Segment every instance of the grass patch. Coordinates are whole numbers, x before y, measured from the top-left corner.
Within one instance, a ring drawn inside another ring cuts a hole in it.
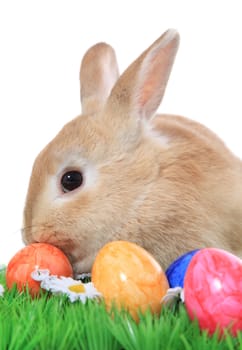
[[[4,297],[0,298],[0,350],[44,350],[48,349],[69,350],[78,350],[82,349],[89,350],[147,350],[190,350],[194,349],[199,350],[227,349],[232,350],[242,349],[242,331],[238,335],[236,339],[228,334],[224,338],[219,340],[216,334],[209,338],[206,332],[201,332],[196,322],[190,322],[185,309],[181,304],[177,310],[163,309],[159,317],[152,316],[149,312],[142,316],[139,324],[134,322],[128,313],[112,310],[112,316],[106,312],[104,304],[93,301],[88,302],[84,305],[79,302],[72,303],[64,296],[50,296],[46,294],[37,299],[33,299],[26,293],[20,294],[15,290],[5,292]],[[5,273],[0,271],[0,283],[5,284]]]

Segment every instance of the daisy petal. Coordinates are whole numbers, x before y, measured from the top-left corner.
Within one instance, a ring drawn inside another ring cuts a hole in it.
[[[4,264],[0,264],[0,271],[2,271],[6,269],[6,266]]]
[[[89,280],[91,279],[91,273],[83,273],[75,275],[76,280],[82,280],[80,281]]]
[[[180,299],[183,303],[183,289],[180,287],[174,287],[176,288],[172,288],[168,289],[166,295],[162,298],[161,303],[167,305],[171,305],[176,304]]]
[[[4,293],[4,288],[0,283],[0,297],[2,297]]]
[[[36,281],[42,281],[48,277],[50,273],[48,269],[38,269],[38,267],[36,267],[36,269],[31,273],[31,277]]]

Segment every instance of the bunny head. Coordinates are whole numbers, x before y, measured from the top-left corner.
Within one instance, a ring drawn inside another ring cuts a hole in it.
[[[132,64],[120,78],[114,50],[108,44],[100,43],[90,48],[83,58],[80,71],[82,114],[67,124],[39,155],[34,164],[25,206],[23,238],[26,244],[33,242],[48,242],[61,248],[69,257],[76,271],[89,271],[96,253],[107,241],[118,239],[130,239],[142,244],[143,239],[138,229],[132,228],[139,225],[139,209],[148,193],[152,181],[156,178],[159,166],[154,166],[156,155],[163,143],[166,149],[166,138],[149,138],[152,131],[149,121],[153,116],[161,101],[178,47],[179,37],[176,31],[170,29],[161,37]]]

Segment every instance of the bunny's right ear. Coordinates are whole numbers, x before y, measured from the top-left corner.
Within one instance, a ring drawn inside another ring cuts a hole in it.
[[[163,97],[179,44],[179,35],[175,30],[171,29],[167,31],[157,40],[135,61],[131,64],[116,83],[108,100],[107,106],[111,112],[106,114],[112,118],[114,114],[113,112],[118,110],[121,112],[115,114],[116,118],[120,117],[123,119],[115,121],[119,127],[132,117],[132,118],[137,120],[142,119],[148,120],[152,118],[159,106]]]
[[[93,114],[97,112],[102,108],[106,101],[109,95],[111,90],[119,77],[119,73],[118,66],[115,53],[112,47],[105,43],[98,43],[90,48],[83,57],[81,65],[80,75],[82,114]]]

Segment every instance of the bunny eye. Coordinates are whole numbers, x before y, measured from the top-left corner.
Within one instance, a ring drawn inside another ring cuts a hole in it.
[[[64,174],[61,179],[61,183],[62,191],[65,193],[72,191],[76,189],[82,185],[83,181],[83,176],[81,172],[77,171],[69,171],[65,173]]]

